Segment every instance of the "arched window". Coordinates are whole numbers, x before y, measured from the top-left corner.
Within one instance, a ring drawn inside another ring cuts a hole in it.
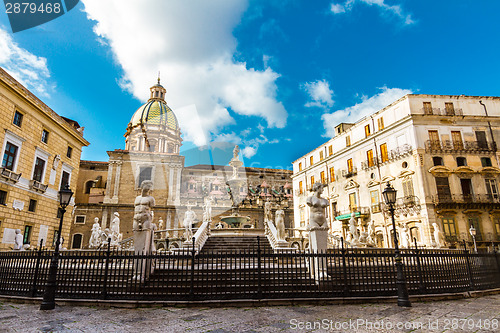
[[[73,236],[72,245],[72,249],[78,249],[82,248],[82,244],[83,236],[82,234],[74,234]]]
[[[90,189],[93,187],[94,183],[94,181],[92,180],[90,180],[85,183],[85,192],[83,193],[88,194],[90,193]]]

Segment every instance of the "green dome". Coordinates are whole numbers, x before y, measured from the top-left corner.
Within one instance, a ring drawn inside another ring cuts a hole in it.
[[[140,107],[134,114],[131,120],[130,124],[133,128],[141,124],[150,125],[163,125],[173,130],[179,130],[178,122],[174,113],[164,101],[156,99],[148,102]]]

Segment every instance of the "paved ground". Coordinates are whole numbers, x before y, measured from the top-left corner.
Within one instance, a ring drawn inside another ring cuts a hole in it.
[[[500,295],[458,300],[413,303],[413,308],[400,308],[393,304],[331,305],[307,305],[229,308],[177,308],[173,307],[132,309],[67,306],[58,307],[52,311],[39,311],[39,305],[4,302],[0,304],[0,332],[136,332],[140,333],[161,332],[281,332],[285,331],[300,332],[324,332],[328,331],[345,332],[500,332]]]

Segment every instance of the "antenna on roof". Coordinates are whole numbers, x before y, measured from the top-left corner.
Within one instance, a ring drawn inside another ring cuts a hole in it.
[[[160,70],[158,73],[158,84],[160,84]]]

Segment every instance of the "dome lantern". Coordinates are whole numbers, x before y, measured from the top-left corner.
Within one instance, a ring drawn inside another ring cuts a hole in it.
[[[160,83],[160,77],[158,74],[158,83],[150,88],[151,93],[150,98],[148,101],[157,100],[165,101],[165,96],[166,90]]]

